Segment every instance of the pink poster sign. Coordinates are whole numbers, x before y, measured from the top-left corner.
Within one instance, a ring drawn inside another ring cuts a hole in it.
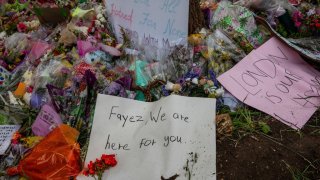
[[[246,104],[266,113],[295,129],[301,129],[320,106],[320,73],[302,59],[299,54],[280,41],[276,38],[272,38],[259,48],[253,51],[229,71],[218,77],[219,82],[237,98]]]

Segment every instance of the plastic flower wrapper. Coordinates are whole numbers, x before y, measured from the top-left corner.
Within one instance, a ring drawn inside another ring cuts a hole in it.
[[[247,55],[240,48],[236,46],[234,42],[227,37],[221,30],[217,29],[212,34],[208,35],[207,40],[208,52],[209,60],[208,67],[218,76],[225,72],[231,68],[232,68],[236,61],[237,63]]]
[[[129,74],[127,74],[120,78],[114,81],[113,81],[109,84],[107,84],[105,88],[101,93],[104,94],[116,96],[133,99],[135,98],[135,92],[131,91],[132,85],[133,80]]]
[[[233,29],[238,32],[243,34],[248,40],[255,48],[259,46],[264,43],[266,37],[264,35],[259,29],[256,24],[255,20],[254,15],[250,10],[244,7],[236,5],[234,5],[227,1],[221,1],[218,7],[215,12],[212,16],[211,23],[211,27],[214,28],[219,28],[223,30],[228,31],[228,29]]]
[[[130,68],[128,69],[133,72],[134,72],[134,82],[136,86],[141,87],[147,87],[151,79],[150,78],[146,72],[146,68],[148,64],[146,61],[138,59],[136,59],[132,64]],[[141,101],[145,101],[145,97],[142,91],[138,91],[136,92],[137,94],[136,99]]]
[[[31,62],[32,63],[33,63],[47,53],[47,51],[51,48],[50,44],[46,43],[48,42],[40,41],[36,41],[32,43],[32,47],[27,57],[27,60]]]
[[[77,49],[80,56],[84,56],[88,53],[92,51],[98,50],[98,48],[93,45],[90,41],[86,41],[78,40],[77,43]]]
[[[5,68],[1,66],[0,67],[0,89],[3,87],[5,87],[9,85],[10,83],[11,77],[11,73]]]
[[[245,7],[250,8],[250,7],[255,9],[260,10],[271,12],[273,12],[280,11],[277,13],[281,13],[277,16],[279,16],[285,13],[284,9],[282,6],[281,0],[271,0],[267,1],[259,0],[240,0],[233,3],[236,5],[240,5]]]
[[[142,55],[143,55],[142,59],[144,59],[150,62],[161,60],[159,58],[159,51],[158,42],[155,41],[150,38],[149,40],[143,40],[141,44],[139,49]]]
[[[77,40],[77,39],[76,35],[72,32],[70,25],[68,23],[67,27],[62,30],[60,34],[60,38],[58,42],[59,43],[63,44],[65,46],[70,46],[74,44],[76,44]]]
[[[27,34],[20,33],[16,33],[6,38],[6,39],[4,43],[5,51],[2,56],[4,57],[2,57],[8,65],[15,65],[21,63],[24,58],[23,54],[24,55],[26,55],[29,50],[30,52],[31,46],[30,39],[29,39]],[[12,70],[15,68],[11,68],[9,67],[10,70]]]
[[[53,83],[53,81],[55,85],[59,87],[63,87],[64,83],[65,83],[66,77],[71,72],[61,61],[49,58],[47,61],[44,61],[39,64],[37,68],[34,72],[33,78],[34,86],[33,84],[34,89],[43,88],[45,88],[47,84]]]
[[[86,153],[86,147],[88,143],[94,111],[95,106],[95,102],[99,88],[95,75],[90,71],[86,71],[84,76],[82,78],[74,77],[68,86],[63,89],[62,88],[58,88],[52,85],[47,85],[48,90],[52,101],[53,106],[60,115],[64,123],[80,131],[80,136],[78,141],[82,149],[81,153],[81,157],[84,158]]]
[[[7,175],[15,175],[19,174],[28,178],[36,180],[53,179],[68,179],[76,176],[80,173],[81,169],[80,160],[80,148],[76,141],[79,135],[78,131],[66,125],[61,125],[50,133],[50,134],[37,145],[21,160],[17,166],[7,169]]]
[[[167,58],[163,60],[163,64],[162,62],[163,68],[161,69],[165,70],[166,80],[172,82],[176,82],[180,78],[184,76],[190,69],[191,68],[193,63],[192,59],[193,55],[193,49],[186,46],[181,45],[177,45],[173,47],[172,47],[169,54]]]
[[[146,75],[147,73],[149,77],[150,77],[152,81],[157,80],[161,80],[165,81],[165,72],[164,74],[165,69],[161,69],[164,67],[161,64],[161,62],[154,62],[149,64],[148,63],[148,67],[147,65],[145,72],[146,70]]]

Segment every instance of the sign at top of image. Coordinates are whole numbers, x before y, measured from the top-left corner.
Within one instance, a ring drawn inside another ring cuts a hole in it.
[[[105,0],[108,14],[113,24],[118,40],[122,43],[122,38],[120,30],[122,26],[126,31],[132,42],[137,45],[139,44],[146,47],[163,47],[168,46],[170,42],[172,42],[183,39],[186,39],[188,35],[188,24],[189,4],[189,0]]]

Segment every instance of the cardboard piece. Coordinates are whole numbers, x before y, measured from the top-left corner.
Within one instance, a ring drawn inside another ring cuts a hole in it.
[[[86,161],[86,166],[90,161],[101,157],[102,154],[115,154],[118,162],[117,166],[109,170],[104,174],[103,179],[114,180],[121,180],[125,179],[136,180],[145,180],[167,178],[178,175],[177,180],[182,179],[193,179],[202,179],[211,180],[216,179],[216,149],[215,120],[216,99],[194,98],[178,96],[173,95],[152,103],[137,101],[111,96],[98,94],[93,124]],[[93,179],[93,178],[81,176],[76,179]]]
[[[268,114],[295,129],[301,129],[320,105],[320,73],[304,61],[298,54],[276,38],[272,38],[258,49],[253,51],[229,71],[218,77],[219,82],[230,92],[242,102]]]

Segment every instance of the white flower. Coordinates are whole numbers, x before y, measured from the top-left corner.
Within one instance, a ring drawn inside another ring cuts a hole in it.
[[[307,12],[307,15],[308,17],[312,15],[316,14],[316,12],[315,8],[311,9]]]
[[[99,19],[103,18],[103,16],[100,12],[97,16],[97,19]]]
[[[101,26],[101,22],[99,20],[95,20],[95,25],[97,26]]]

